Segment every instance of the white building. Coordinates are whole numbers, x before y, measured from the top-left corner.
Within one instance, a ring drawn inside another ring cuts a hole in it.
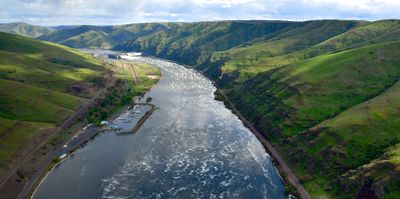
[[[106,121],[101,121],[101,123],[99,124],[104,125],[108,125],[110,123]]]
[[[133,57],[137,56],[141,56],[143,54],[140,52],[128,52],[127,55]]]

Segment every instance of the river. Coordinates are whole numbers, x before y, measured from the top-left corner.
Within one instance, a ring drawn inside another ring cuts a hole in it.
[[[59,166],[51,171],[38,188],[33,198],[37,199],[106,198],[259,198],[271,198],[275,199],[288,198],[281,179],[264,148],[256,138],[231,111],[226,108],[222,102],[214,100],[214,91],[216,90],[211,81],[195,71],[171,62],[152,58],[137,58],[143,62],[152,63],[161,69],[163,77],[155,87],[146,94],[145,98],[152,97],[152,102],[158,108],[134,135],[119,136],[112,132],[100,134],[83,148],[79,149],[74,156],[68,158]]]

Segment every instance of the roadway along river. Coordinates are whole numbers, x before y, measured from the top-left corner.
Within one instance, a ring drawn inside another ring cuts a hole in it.
[[[154,98],[152,103],[159,107],[134,135],[118,136],[113,133],[105,133],[101,134],[74,155],[52,171],[40,186],[34,196],[35,199],[72,198],[230,198],[288,198],[280,178],[267,153],[253,134],[245,127],[239,119],[226,108],[222,102],[214,100],[213,94],[216,89],[209,80],[197,72],[187,69],[180,65],[165,61],[151,58],[140,58],[140,61],[149,62],[161,68],[163,76],[159,83],[145,96]]]

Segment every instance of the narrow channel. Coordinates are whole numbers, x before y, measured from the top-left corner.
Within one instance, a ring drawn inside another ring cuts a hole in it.
[[[214,100],[214,91],[216,90],[211,81],[195,71],[174,63],[158,59],[141,57],[138,61],[150,63],[160,68],[162,72],[162,78],[159,82],[144,98],[153,97],[152,103],[159,107],[140,128],[135,134],[119,135],[112,132],[101,133],[84,147],[78,150],[76,154],[51,171],[38,188],[33,198],[37,199],[106,198],[269,198],[277,199],[288,197],[284,190],[283,184],[269,156],[256,138],[231,111],[226,108],[222,102]]]

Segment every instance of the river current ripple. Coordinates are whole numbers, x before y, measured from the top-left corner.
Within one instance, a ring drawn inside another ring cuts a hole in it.
[[[154,58],[139,57],[136,61],[150,63],[157,66],[161,69],[163,76],[160,81],[145,97],[153,97],[152,103],[159,108],[144,124],[136,134],[127,136],[117,136],[112,133],[102,134],[83,148],[79,150],[77,154],[52,171],[39,188],[34,198],[252,198],[287,198],[280,178],[269,156],[256,138],[242,123],[239,119],[226,108],[222,102],[214,100],[214,91],[216,90],[211,81],[195,71],[174,63]]]

